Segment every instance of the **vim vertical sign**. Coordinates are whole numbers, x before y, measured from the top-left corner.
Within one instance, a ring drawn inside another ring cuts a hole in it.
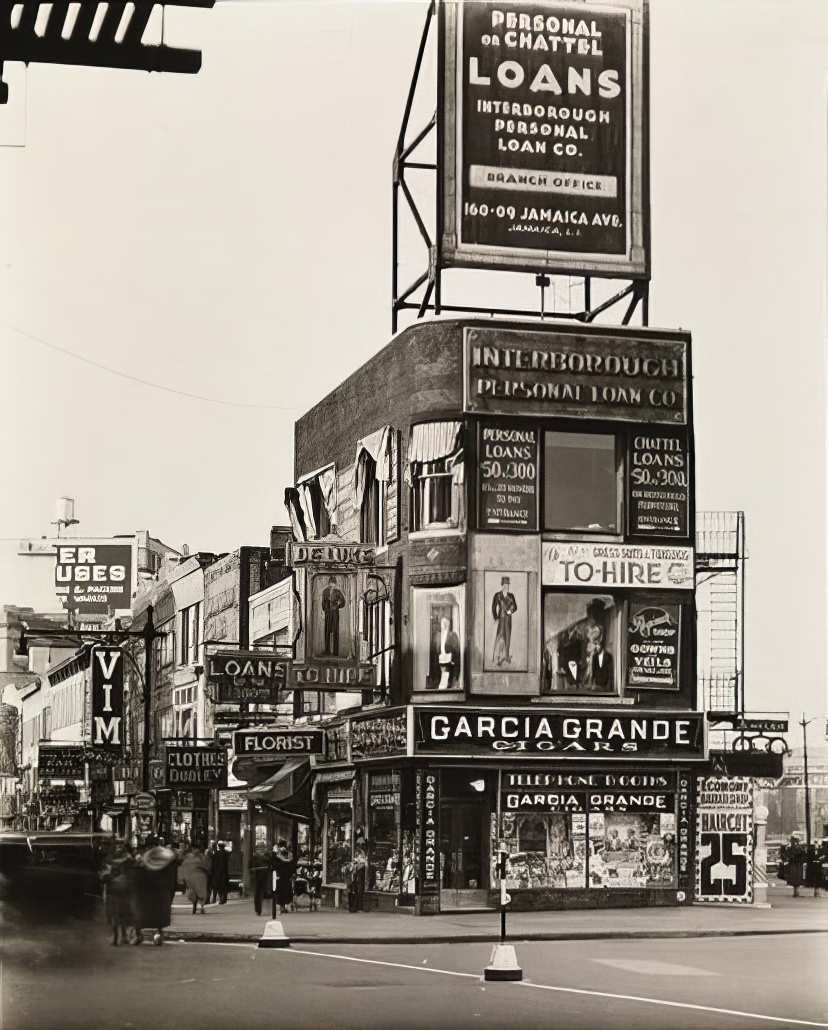
[[[97,750],[121,752],[123,744],[122,726],[124,709],[124,661],[122,649],[116,647],[98,646],[91,650],[91,699],[92,747]]]

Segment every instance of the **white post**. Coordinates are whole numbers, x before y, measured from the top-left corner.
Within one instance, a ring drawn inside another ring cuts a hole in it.
[[[768,898],[767,860],[766,837],[766,828],[769,811],[765,805],[760,803],[754,803],[754,822],[756,838],[753,867],[753,906],[758,907],[771,907]]]

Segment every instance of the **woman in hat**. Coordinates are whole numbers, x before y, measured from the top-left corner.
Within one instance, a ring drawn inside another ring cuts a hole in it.
[[[192,914],[204,914],[204,907],[208,891],[208,882],[209,868],[202,850],[195,844],[188,852],[181,863],[181,876],[185,884],[187,896],[192,903]]]
[[[272,918],[276,917],[278,907],[279,914],[287,913],[293,902],[293,890],[292,879],[294,871],[294,861],[286,840],[281,837],[274,848],[271,860],[271,868],[273,880],[272,909]]]
[[[163,929],[170,925],[173,889],[177,875],[176,855],[173,850],[161,844],[151,844],[135,859],[134,878],[135,944],[142,944],[142,928],[154,928],[153,943],[159,945],[163,943]]]

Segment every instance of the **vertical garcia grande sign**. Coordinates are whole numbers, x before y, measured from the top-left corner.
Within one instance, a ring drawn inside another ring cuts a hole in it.
[[[443,62],[443,124],[441,128],[443,228],[441,262],[447,265],[649,278],[646,120],[644,91],[647,0],[443,0],[441,27]]]

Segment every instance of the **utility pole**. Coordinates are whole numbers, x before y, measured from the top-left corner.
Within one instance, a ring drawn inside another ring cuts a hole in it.
[[[69,626],[65,629],[53,630],[32,630],[23,622],[17,654],[28,655],[28,645],[56,641],[66,644],[72,642],[81,646],[86,643],[97,642],[113,647],[120,647],[130,638],[141,638],[144,646],[144,666],[142,690],[143,706],[143,729],[141,775],[142,792],[150,791],[150,763],[152,696],[152,666],[153,662],[152,647],[154,639],[165,637],[166,633],[155,628],[152,605],[147,605],[146,618],[143,629],[134,631],[117,629],[113,630],[84,630]],[[140,675],[140,670],[129,650],[124,650],[126,654]]]
[[[142,759],[142,773],[141,777],[142,791],[148,792],[150,788],[150,742],[152,687],[152,644],[156,637],[162,635],[156,633],[153,620],[153,606],[149,605],[146,611],[146,621],[141,634],[144,644],[143,720]]]
[[[803,716],[799,723],[802,728],[803,734],[804,783],[805,801],[805,818],[806,846],[810,850],[811,842],[811,819],[810,802],[807,739],[806,727],[812,720],[806,720],[803,712]]]

